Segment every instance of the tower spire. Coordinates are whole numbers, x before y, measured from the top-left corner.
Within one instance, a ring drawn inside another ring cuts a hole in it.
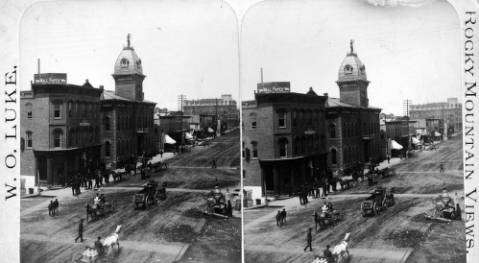
[[[353,48],[354,41],[352,38],[350,41],[350,53],[353,54],[354,52],[354,46]]]
[[[130,47],[130,38],[131,36],[129,32],[127,35],[127,47]]]

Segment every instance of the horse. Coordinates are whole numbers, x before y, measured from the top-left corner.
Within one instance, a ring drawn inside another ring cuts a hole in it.
[[[107,252],[107,254],[111,254],[111,253],[113,250],[115,243],[117,246],[117,248],[118,252],[120,248],[119,239],[119,233],[121,229],[122,225],[118,225],[116,228],[115,232],[113,233],[109,236],[104,239],[102,243],[103,246]]]
[[[348,245],[349,237],[350,233],[346,233],[345,238],[337,245],[336,245],[332,251],[332,253],[336,263],[341,263],[348,262],[350,258],[350,255],[348,249]]]

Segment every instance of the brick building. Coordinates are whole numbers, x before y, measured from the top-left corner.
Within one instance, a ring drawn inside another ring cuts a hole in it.
[[[337,84],[340,90],[340,98],[328,98],[326,107],[328,126],[328,166],[333,171],[342,171],[346,173],[350,170],[356,168],[360,165],[373,161],[378,161],[385,158],[385,154],[383,148],[384,141],[380,136],[380,127],[379,116],[381,109],[369,106],[369,101],[367,93],[369,82],[367,78],[365,67],[354,51],[351,41],[351,49],[342,62],[339,70]]]
[[[144,153],[151,155],[158,152],[159,144],[159,135],[154,126],[154,113],[155,103],[144,100],[143,86],[142,85],[144,78],[141,61],[134,49],[130,44],[129,35],[127,39],[127,44],[120,53],[115,63],[113,77],[115,81],[115,91],[104,90],[101,100],[101,117],[102,123],[101,127],[102,148],[101,155],[107,166],[108,167],[116,167],[133,158]]]
[[[30,91],[21,91],[20,103],[21,143],[21,172],[22,180],[30,187],[37,185],[65,185],[69,183],[72,175],[84,171],[88,164],[99,165],[100,155],[100,98],[102,90],[92,87],[88,81],[83,85],[66,84],[66,73],[64,82],[45,80],[42,75],[49,76],[53,74],[36,74]]]
[[[448,98],[446,102],[441,102],[421,104],[409,105],[409,114],[411,119],[441,119],[445,124],[447,128],[447,134],[459,133],[462,129],[462,104],[458,102],[458,98]]]
[[[228,95],[221,95],[221,98],[198,99],[196,100],[187,100],[183,101],[182,111],[183,111],[185,115],[198,115],[206,117],[204,118],[211,117],[215,118],[217,117],[221,124],[221,129],[224,130],[233,128],[238,127],[239,123],[239,112],[236,101],[232,99],[232,95],[226,94]],[[206,129],[210,127],[216,130],[216,125],[211,125],[213,126],[199,127],[202,129]]]
[[[277,194],[288,193],[305,183],[311,183],[322,174],[326,173],[326,160],[327,156],[325,126],[325,105],[326,97],[316,95],[311,89],[307,94],[293,93],[255,93],[255,101],[245,101],[242,105],[243,129],[243,177],[245,189],[252,190],[254,199],[261,197],[266,191]]]

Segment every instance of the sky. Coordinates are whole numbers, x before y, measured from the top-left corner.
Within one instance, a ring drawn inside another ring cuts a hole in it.
[[[338,71],[342,61],[349,50],[350,39],[354,39],[354,48],[359,58],[365,65],[369,83],[368,94],[370,105],[382,108],[383,112],[401,115],[403,111],[403,101],[409,99],[414,104],[441,101],[445,101],[449,97],[462,98],[460,72],[461,64],[460,25],[455,9],[445,1],[422,1],[424,5],[419,5],[419,1],[366,1],[350,0],[296,1],[290,0],[274,1],[268,0],[257,4],[247,10],[243,18],[241,32],[241,95],[244,100],[253,99],[256,85],[260,80],[260,68],[263,68],[265,82],[272,81],[290,81],[292,92],[307,92],[310,86],[319,94],[327,93],[333,97],[339,97],[339,89],[335,82],[338,77]]]
[[[21,75],[20,90],[30,90],[30,82],[37,71],[37,57],[41,62],[41,73],[62,72],[68,74],[68,82],[74,84],[83,84],[87,78],[93,86],[105,85],[105,89],[114,90],[114,81],[112,77],[115,62],[126,42],[127,33],[131,33],[131,44],[141,59],[146,77],[143,83],[145,99],[156,102],[158,107],[178,110],[177,95],[184,94],[190,99],[218,97],[222,94],[232,94],[234,99],[238,100],[239,96],[238,28],[236,16],[230,6],[220,1],[69,1],[39,2],[29,7],[24,13],[20,23],[20,71]]]

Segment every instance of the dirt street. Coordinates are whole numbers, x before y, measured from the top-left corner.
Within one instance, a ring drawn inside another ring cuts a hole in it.
[[[117,255],[104,261],[117,263],[146,262],[240,262],[241,254],[241,218],[233,218],[226,220],[204,215],[205,205],[204,192],[195,189],[210,189],[215,185],[222,187],[238,185],[240,180],[239,170],[232,166],[228,169],[189,168],[172,168],[152,175],[152,179],[160,182],[167,181],[170,189],[167,193],[167,199],[147,209],[135,209],[132,196],[144,182],[138,176],[126,178],[123,182],[109,185],[101,189],[100,193],[104,194],[107,201],[113,204],[115,211],[99,219],[84,224],[84,243],[74,243],[77,232],[79,219],[86,217],[86,203],[93,203],[94,191],[85,191],[78,197],[71,197],[71,189],[62,189],[49,192],[50,197],[22,198],[21,229],[21,262],[72,262],[73,257],[83,251],[87,244],[91,246],[97,237],[105,238],[114,232],[118,224],[122,226],[119,236],[120,250]],[[230,134],[213,141],[210,146],[204,147],[200,150],[195,150],[195,154],[181,154],[174,157],[176,163],[193,163],[204,168],[209,166],[203,158],[213,152],[228,152],[229,148],[239,147],[239,135]],[[48,215],[47,205],[52,197],[57,197],[60,203],[58,214],[55,218]],[[231,164],[239,163],[239,155],[223,155],[222,162]],[[182,187],[177,192],[173,187]]]
[[[459,138],[441,143],[438,150],[417,152],[410,158],[395,166],[396,175],[386,179],[380,179],[378,185],[396,188],[395,205],[375,217],[361,217],[360,204],[373,188],[363,184],[356,188],[338,192],[328,197],[336,209],[344,213],[344,219],[336,225],[314,233],[313,210],[319,211],[325,200],[313,198],[307,206],[300,206],[298,197],[269,203],[275,208],[264,208],[245,210],[245,262],[311,262],[315,254],[321,254],[327,245],[333,246],[341,241],[346,233],[351,233],[349,246],[353,262],[465,262],[465,253],[464,242],[453,238],[464,233],[464,222],[456,221],[449,224],[433,222],[424,218],[423,214],[432,212],[433,206],[432,198],[445,187],[449,192],[462,194],[462,157],[461,140]],[[275,217],[277,210],[284,207],[288,212],[287,221],[284,227],[276,226]],[[306,232],[309,227],[313,227],[313,252],[304,252]],[[439,173],[439,162],[444,162],[445,172]]]

